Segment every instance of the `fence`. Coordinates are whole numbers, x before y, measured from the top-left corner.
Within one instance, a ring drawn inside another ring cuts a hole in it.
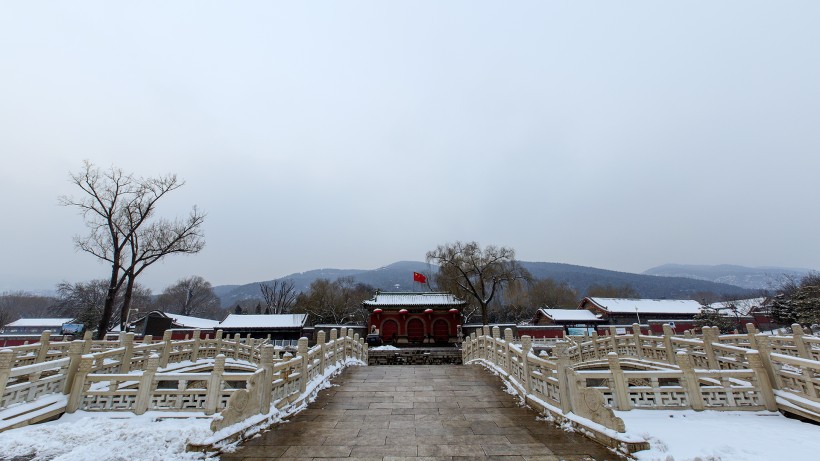
[[[720,336],[716,328],[704,327],[702,338],[691,335],[675,336],[666,324],[663,336],[643,335],[635,324],[632,334],[599,336],[595,333],[581,337],[574,337],[553,347],[552,355],[532,353],[532,341],[525,335],[519,344],[514,343],[510,329],[501,339],[499,329],[486,327],[481,335],[472,334],[463,344],[464,361],[483,361],[501,370],[517,382],[525,393],[556,407],[564,414],[577,410],[580,395],[591,389],[600,393],[605,406],[618,410],[643,409],[784,410],[820,421],[820,338],[804,335],[799,325],[794,325],[792,336],[773,336],[757,333],[750,323],[748,334]]]
[[[261,340],[249,338],[223,338],[220,330],[214,337],[201,339],[197,331],[189,340],[171,341],[168,331],[162,341],[154,342],[150,335],[137,345],[132,334],[121,335],[119,341],[93,341],[89,338],[68,342],[50,342],[48,332],[43,335],[41,343],[0,350],[0,410],[50,394],[60,393],[69,396],[65,411],[128,411],[140,414],[146,411],[199,411],[209,415],[228,408],[228,401],[239,391],[256,390],[261,406],[258,411],[268,412],[271,404],[285,405],[304,392],[310,381],[321,378],[327,368],[352,359],[367,362],[367,347],[362,339],[343,328],[339,337],[336,330],[331,330],[329,342],[325,342],[325,333],[320,331],[318,344],[309,350],[306,337],[299,340],[295,356]]]

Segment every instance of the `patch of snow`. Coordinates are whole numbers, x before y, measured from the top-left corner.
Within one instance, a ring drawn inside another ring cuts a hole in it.
[[[280,411],[273,406],[269,414],[255,416],[215,433],[210,430],[210,423],[215,416],[206,416],[201,412],[168,412],[150,411],[140,416],[129,412],[94,412],[78,411],[72,414],[66,414],[56,421],[28,426],[0,433],[0,459],[21,457],[35,461],[85,461],[89,460],[110,461],[162,461],[172,459],[176,461],[205,460],[205,454],[185,451],[187,443],[204,444],[219,441],[226,435],[248,428],[246,436],[251,437],[263,429],[252,425],[266,420],[270,423],[279,422],[305,408],[307,403],[315,398],[319,390],[332,386],[328,380],[346,366],[364,364],[354,359],[348,359],[344,364],[328,367],[322,378],[309,383],[304,395],[305,401],[301,405],[288,407]],[[222,447],[226,451],[231,451],[236,447],[236,443]]]
[[[663,410],[633,410],[629,411],[615,411],[616,415],[624,420],[628,432],[643,436],[651,445],[651,449],[632,454],[640,461],[759,461],[816,459],[820,450],[820,427],[784,417],[780,413],[762,411],[754,412],[708,411],[697,412],[690,410],[667,411]]]
[[[400,350],[400,348],[390,345],[384,345],[382,346],[372,347],[368,349],[370,350]]]

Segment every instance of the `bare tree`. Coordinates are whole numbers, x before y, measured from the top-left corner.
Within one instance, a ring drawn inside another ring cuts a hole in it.
[[[158,304],[164,307],[168,312],[181,314],[186,316],[203,315],[212,317],[220,315],[221,311],[220,306],[220,300],[216,295],[210,283],[200,276],[192,276],[180,280],[165,289],[158,299]]]
[[[112,265],[106,295],[96,335],[98,339],[104,337],[112,317],[115,301],[120,288],[127,282],[126,295],[122,302],[121,313],[128,311],[136,277],[148,266],[168,254],[176,252],[196,253],[203,247],[200,226],[205,218],[194,209],[188,220],[177,222],[162,220],[150,222],[158,201],[166,194],[184,185],[174,174],[155,178],[139,178],[114,167],[104,171],[86,160],[80,173],[70,175],[71,182],[82,190],[80,197],[60,196],[60,205],[77,207],[84,218],[89,231],[88,235],[75,237],[75,245],[80,250],[86,252]]]
[[[43,296],[20,291],[13,292],[3,292],[0,296],[0,328],[11,322],[23,317],[45,317],[53,313],[57,304],[57,300],[53,297],[49,296]]]
[[[481,311],[482,321],[486,325],[488,320],[487,309],[495,296],[504,286],[519,280],[531,280],[530,273],[515,260],[515,253],[513,249],[505,247],[488,246],[482,249],[477,242],[462,243],[457,241],[453,244],[439,245],[436,249],[427,253],[426,258],[428,263],[433,262],[440,267],[436,277],[436,282],[439,288],[453,293],[458,296],[477,303]]]
[[[57,290],[59,297],[59,314],[74,317],[77,322],[84,324],[87,330],[99,325],[104,310],[108,287],[107,281],[102,279],[72,283],[66,282],[58,283]],[[136,284],[133,291],[134,306],[145,313],[151,306],[151,290]],[[120,319],[118,315],[113,315],[107,324],[105,332],[109,330],[119,323],[124,323],[126,318]],[[116,303],[122,303],[122,294],[121,291],[115,299]]]
[[[204,246],[204,238],[201,228],[205,217],[195,206],[184,221],[179,219],[173,221],[160,219],[133,233],[129,240],[130,258],[124,269],[124,273],[126,280],[121,311],[121,317],[123,323],[131,306],[134,286],[136,277],[149,266],[168,255],[176,253],[191,254],[199,252]]]
[[[293,280],[274,280],[270,283],[264,283],[260,284],[260,289],[262,293],[266,307],[265,314],[280,314],[289,312],[295,302],[297,294]]]
[[[361,303],[372,296],[374,288],[366,284],[356,283],[352,277],[341,277],[333,282],[327,279],[318,279],[312,282],[307,293],[300,293],[297,297],[296,304],[292,311],[296,313],[307,313],[312,324],[323,323],[341,324],[360,321],[364,321],[364,312],[361,307]]]

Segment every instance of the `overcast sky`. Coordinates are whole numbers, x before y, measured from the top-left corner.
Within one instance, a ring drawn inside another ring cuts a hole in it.
[[[0,290],[53,288],[56,283],[106,277],[108,268],[73,249],[72,236],[86,232],[77,210],[58,206],[57,196],[76,193],[67,179],[85,160],[146,176],[177,173],[187,184],[159,203],[161,216],[183,215],[194,204],[206,212],[206,249],[194,256],[174,256],[144,272],[142,282],[157,292],[179,278],[200,274],[215,285],[249,283],[322,267],[371,269],[401,260],[421,260],[436,245],[459,240],[514,247],[520,260],[570,263],[637,273],[665,262],[820,268],[820,180],[820,1],[581,2],[465,1],[164,2],[0,2]]]

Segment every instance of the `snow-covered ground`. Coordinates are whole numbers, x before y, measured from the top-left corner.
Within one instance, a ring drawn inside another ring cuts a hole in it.
[[[820,459],[820,426],[800,422],[772,412],[728,412],[710,411],[696,412],[691,410],[675,411],[653,410],[633,410],[628,412],[616,411],[616,415],[624,420],[628,432],[645,438],[651,445],[651,450],[634,453],[640,461],[776,461]]]
[[[371,350],[400,350],[399,348],[391,345],[381,345],[383,346],[378,346],[370,348],[368,349]]]
[[[786,418],[778,413],[763,412],[671,411],[635,410],[615,413],[625,421],[628,433],[649,440],[652,449],[634,454],[641,461],[759,461],[820,459],[820,427]],[[206,459],[201,453],[185,453],[186,442],[207,440],[212,434],[209,428],[210,418],[192,418],[184,413],[149,412],[139,416],[128,413],[95,413],[79,411],[55,421],[12,430],[0,434],[0,461],[20,456],[24,459],[66,461],[132,461],[199,460]],[[157,420],[176,416],[180,418]],[[308,391],[314,394],[317,388]]]

